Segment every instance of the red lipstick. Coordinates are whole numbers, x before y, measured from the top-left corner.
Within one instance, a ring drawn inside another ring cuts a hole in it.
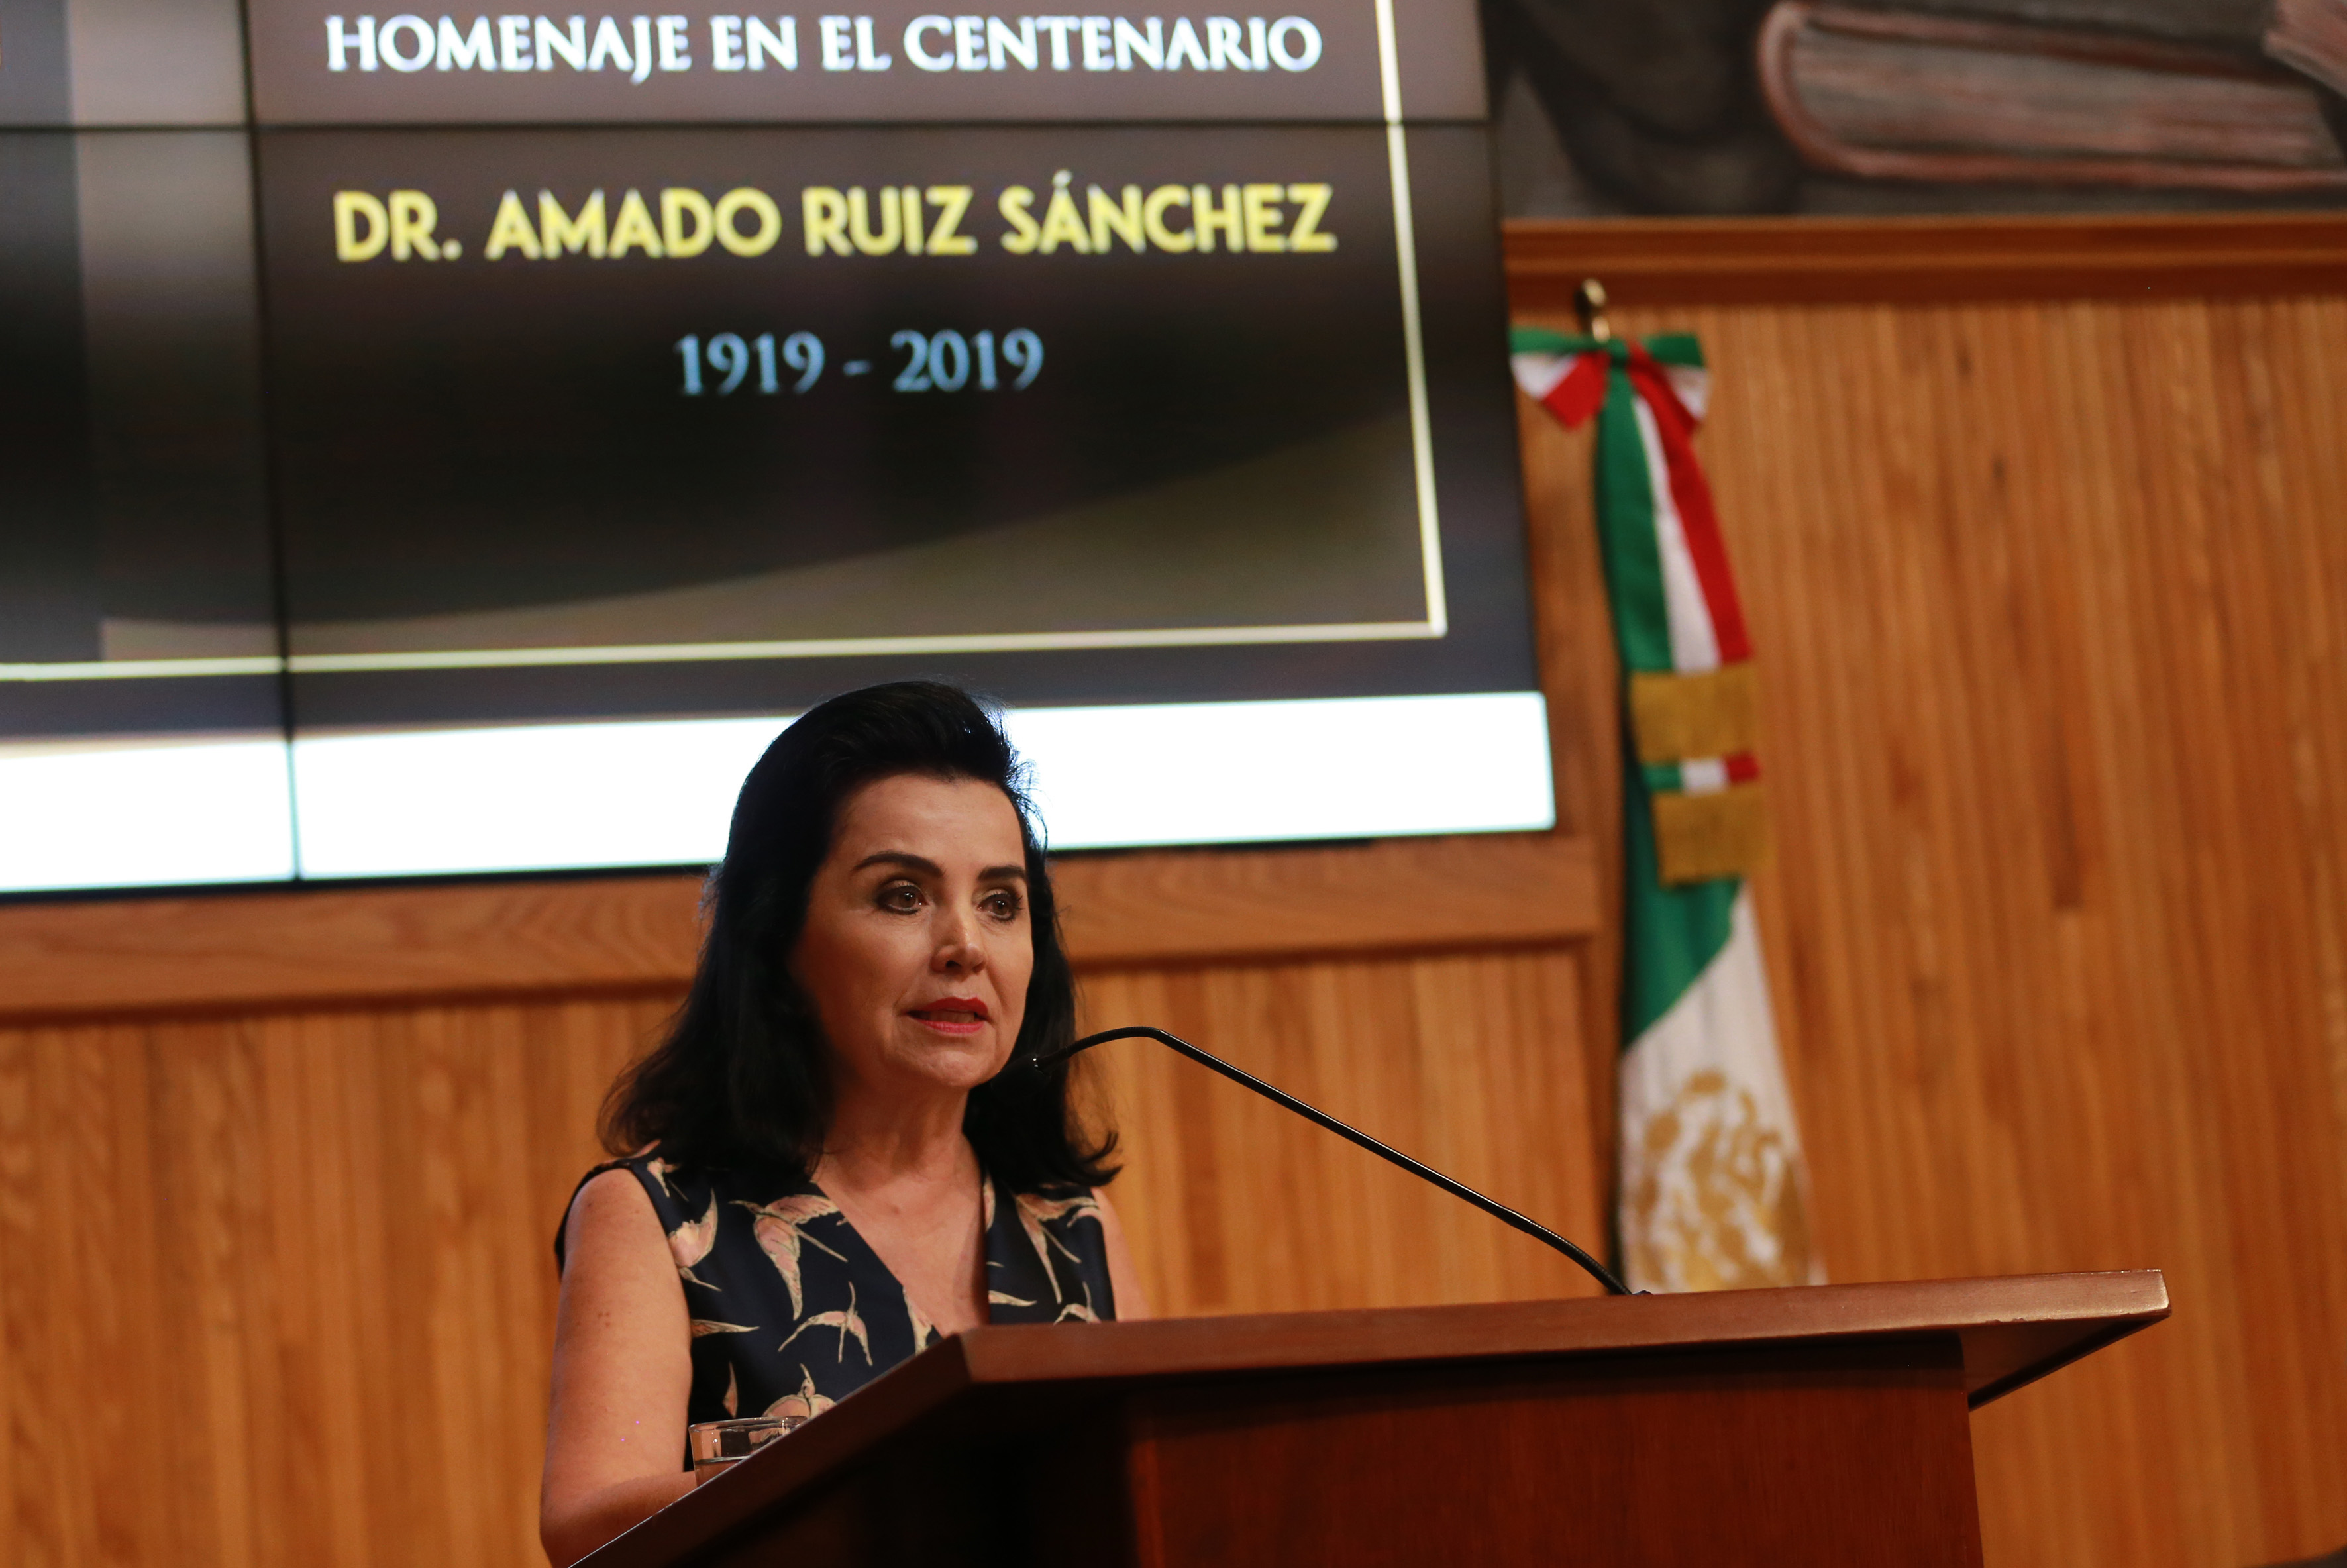
[[[944,1034],[960,1036],[974,1034],[986,1026],[989,1017],[988,1007],[980,999],[961,997],[947,997],[908,1010],[911,1016],[928,1029]]]

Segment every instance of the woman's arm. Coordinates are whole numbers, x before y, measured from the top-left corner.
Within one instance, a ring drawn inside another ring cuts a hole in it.
[[[1110,1284],[1114,1296],[1117,1317],[1121,1320],[1142,1320],[1152,1316],[1119,1216],[1103,1191],[1094,1188],[1093,1196],[1100,1205]]]
[[[581,1190],[566,1222],[566,1257],[554,1346],[548,1429],[541,1491],[541,1543],[555,1568],[564,1568],[692,1489],[693,1475],[682,1468],[692,1375],[689,1319],[676,1266],[651,1202],[630,1172],[613,1169],[591,1180]]]

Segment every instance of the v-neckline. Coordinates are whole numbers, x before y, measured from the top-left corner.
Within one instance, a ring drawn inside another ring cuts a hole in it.
[[[806,1177],[806,1186],[831,1204],[846,1239],[869,1266],[893,1286],[899,1299],[903,1301],[911,1326],[916,1354],[947,1337],[924,1313],[904,1283],[854,1222],[837,1198],[824,1189],[812,1172]],[[1000,1198],[989,1173],[980,1165],[980,1192],[979,1304],[982,1309],[981,1327],[994,1322],[991,1276],[994,1264],[993,1229]]]

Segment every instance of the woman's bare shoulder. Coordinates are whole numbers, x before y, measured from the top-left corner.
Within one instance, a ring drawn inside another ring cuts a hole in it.
[[[584,1255],[605,1256],[638,1253],[649,1245],[664,1245],[665,1235],[651,1201],[635,1174],[624,1166],[615,1166],[589,1178],[577,1191],[566,1220],[566,1256],[574,1261]]]

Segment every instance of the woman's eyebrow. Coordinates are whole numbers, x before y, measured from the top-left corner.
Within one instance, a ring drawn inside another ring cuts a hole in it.
[[[896,850],[882,850],[867,856],[853,868],[858,871],[876,865],[895,865],[934,878],[943,878],[943,868],[928,858],[909,852]],[[980,881],[998,881],[1015,878],[1023,882],[1028,875],[1023,866],[1004,865],[984,868],[978,876]]]
[[[853,868],[858,871],[876,865],[896,865],[934,877],[942,877],[943,872],[939,866],[925,857],[905,851],[883,850],[866,856]]]

